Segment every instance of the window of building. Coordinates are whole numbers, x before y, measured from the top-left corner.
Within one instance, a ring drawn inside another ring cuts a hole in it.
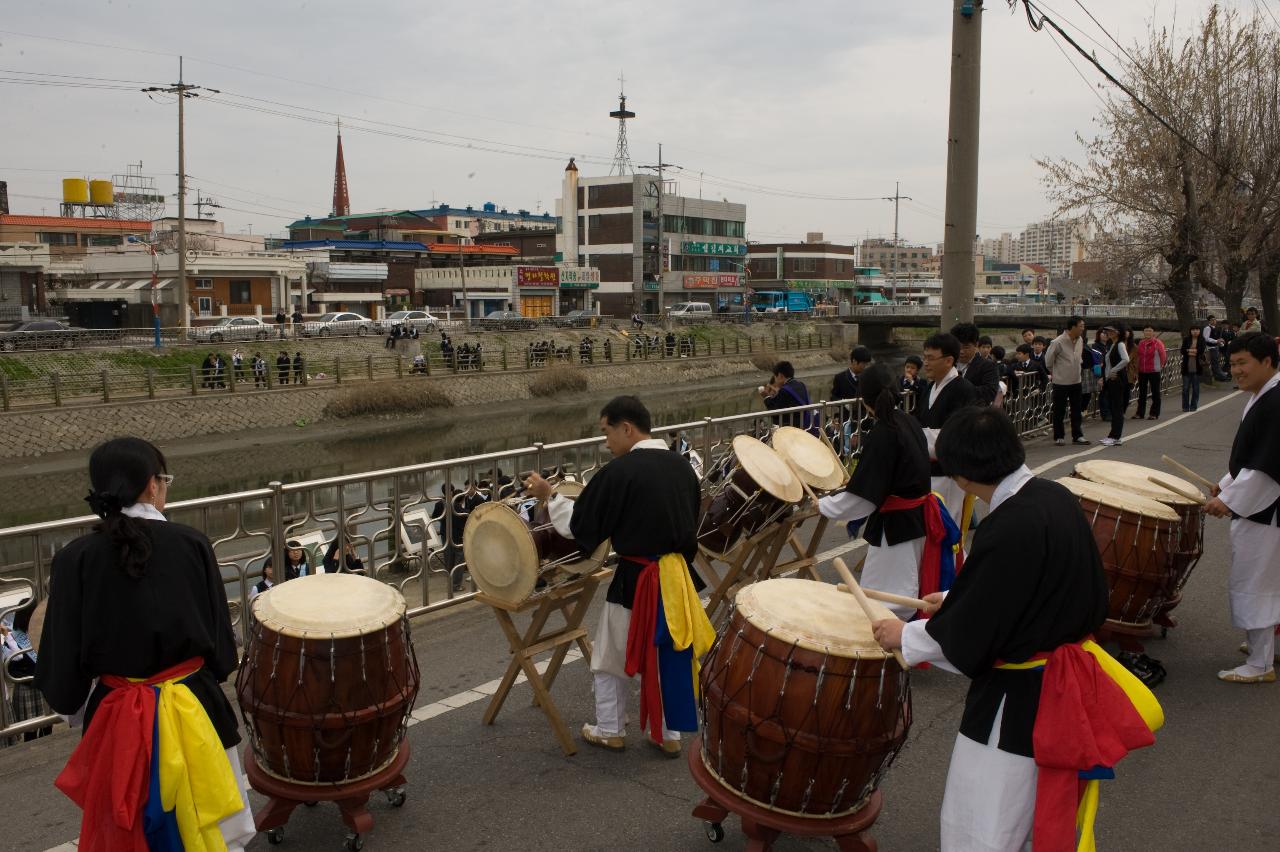
[[[229,284],[229,304],[240,305],[252,304],[251,286],[251,282],[247,280],[232,280]]]
[[[37,241],[52,246],[73,246],[77,245],[77,235],[73,233],[63,233],[45,232],[36,234]]]
[[[794,272],[816,272],[817,267],[815,258],[798,258],[793,261]]]
[[[209,278],[197,278],[195,281],[195,289],[200,290],[213,290],[213,279]]]
[[[601,188],[598,186],[590,186],[587,193],[589,206],[597,206],[600,199],[600,192]]]
[[[119,246],[123,244],[123,237],[118,235],[85,235],[84,241],[84,245],[91,247],[100,246]]]
[[[588,226],[592,229],[600,228],[602,225],[602,216],[598,214],[595,214],[588,216]]]

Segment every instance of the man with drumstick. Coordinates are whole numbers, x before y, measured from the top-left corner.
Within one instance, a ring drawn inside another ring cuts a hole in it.
[[[596,724],[584,724],[580,736],[590,744],[616,751],[624,750],[627,698],[631,675],[641,672],[641,726],[648,724],[651,742],[670,758],[680,755],[680,731],[697,731],[698,723],[692,693],[698,659],[715,635],[699,603],[688,566],[697,552],[697,524],[701,498],[699,483],[688,462],[659,439],[650,437],[651,417],[644,405],[635,396],[618,396],[601,409],[599,425],[614,459],[593,476],[575,502],[553,494],[551,484],[535,472],[524,482],[527,493],[547,503],[550,518],[558,534],[574,540],[582,553],[590,553],[607,539],[620,558],[607,594],[594,642],[591,663],[594,681]],[[663,611],[674,618],[673,606],[682,605],[695,629],[691,647],[673,651],[682,641],[676,630],[653,658],[654,630],[663,642]],[[661,602],[654,598],[661,577]]]
[[[1079,771],[1111,766],[1128,750],[1152,743],[1151,726],[1158,726],[1158,707],[1139,709],[1127,692],[1137,681],[1121,687],[1096,672],[1102,650],[1085,639],[1104,622],[1109,594],[1098,549],[1076,498],[1061,485],[1035,477],[1025,465],[1025,453],[1011,419],[994,407],[968,407],[951,415],[936,444],[938,460],[964,491],[989,503],[990,513],[976,532],[969,557],[951,590],[925,599],[940,605],[929,619],[906,623],[890,618],[873,623],[875,638],[886,650],[900,649],[908,666],[926,662],[972,678],[948,774],[941,812],[941,850],[1021,850],[1034,833],[1034,848],[1074,848]]]
[[[1277,371],[1280,356],[1275,338],[1254,332],[1232,340],[1228,347],[1229,368],[1238,388],[1252,394],[1245,407],[1229,458],[1229,471],[1211,491],[1212,497],[1204,511],[1213,517],[1231,517],[1230,537],[1232,557],[1229,579],[1230,608],[1233,625],[1246,631],[1246,664],[1218,673],[1219,680],[1232,683],[1275,682],[1275,630],[1280,621],[1280,478],[1280,389],[1280,375]]]

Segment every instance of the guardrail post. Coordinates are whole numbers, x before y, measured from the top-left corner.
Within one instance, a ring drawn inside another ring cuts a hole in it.
[[[197,395],[197,373],[195,365],[189,366],[189,371],[191,395]]]
[[[740,354],[740,350],[741,338],[740,336],[735,334],[735,354]]]
[[[284,551],[284,513],[282,489],[284,485],[279,481],[271,481],[268,485],[272,492],[270,500],[271,518],[271,540],[272,553],[271,557],[273,566],[286,566]],[[287,574],[282,568],[276,575],[281,583],[287,579]]]
[[[431,372],[431,355],[429,351],[424,353],[424,365],[425,375],[430,376]]]
[[[334,373],[335,383],[340,385],[342,381],[341,362],[340,356],[335,356],[335,362]]]
[[[726,354],[726,344],[725,339],[721,336],[720,343],[720,353],[722,356]]]
[[[776,324],[771,330],[771,333],[775,350],[778,349],[777,332]]]
[[[508,355],[507,348],[504,344],[501,351],[501,369],[505,372],[508,368]]]
[[[304,387],[309,384],[308,369],[307,359],[304,356],[302,367],[302,383]]]
[[[752,338],[748,337],[748,350],[749,354],[753,352],[753,342]]]
[[[102,385],[102,400],[105,404],[110,401],[109,386],[109,372],[105,369],[100,371],[100,377]]]
[[[55,406],[61,406],[61,387],[60,374],[55,372],[51,375],[53,397]]]
[[[366,360],[367,374],[368,380],[372,381],[374,377],[374,355],[368,355]]]
[[[155,399],[154,373],[153,368],[148,367],[145,371],[146,386],[149,399]]]
[[[811,331],[807,337],[807,347],[811,349],[813,348],[813,335]]]
[[[10,398],[8,384],[8,376],[4,373],[0,373],[0,404],[5,412],[10,410]]]
[[[233,370],[229,375],[227,384],[228,392],[233,394],[236,392],[237,378]]]
[[[396,375],[397,379],[403,378],[403,356],[399,353],[396,354]]]

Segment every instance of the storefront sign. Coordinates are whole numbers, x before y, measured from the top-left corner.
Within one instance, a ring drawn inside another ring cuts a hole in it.
[[[548,288],[557,288],[560,282],[560,270],[556,267],[519,266],[515,267],[516,282],[519,287]]]
[[[559,285],[561,289],[598,289],[600,284],[600,272],[598,268],[584,267],[560,267],[559,272]]]
[[[850,280],[830,279],[787,279],[784,284],[788,289],[801,290],[824,290],[841,286],[848,287],[852,287],[854,282]]]
[[[683,278],[683,288],[688,289],[701,289],[734,288],[738,287],[740,283],[740,276],[733,274],[686,274]]]
[[[682,243],[682,253],[688,255],[744,256],[748,252],[745,244],[728,244],[686,241]]]

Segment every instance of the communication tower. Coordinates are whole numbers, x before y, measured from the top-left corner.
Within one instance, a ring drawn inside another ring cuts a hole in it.
[[[630,158],[626,132],[626,123],[628,118],[633,118],[637,115],[626,108],[625,83],[625,77],[620,75],[620,83],[619,108],[609,113],[610,117],[618,120],[618,132],[616,150],[609,172],[611,176],[615,174],[619,175],[634,174],[634,168]]]
[[[125,174],[115,174],[112,179],[115,188],[114,199],[116,214],[120,219],[140,221],[152,221],[164,217],[166,202],[165,196],[157,190],[155,179],[142,173],[143,164],[140,160],[137,164],[127,164]]]

